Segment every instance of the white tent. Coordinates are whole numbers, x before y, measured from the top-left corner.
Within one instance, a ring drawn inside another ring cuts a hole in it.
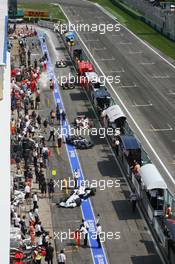
[[[107,115],[109,119],[110,122],[113,122],[118,119],[122,117],[126,118],[125,117],[125,116],[121,109],[118,105],[114,105],[112,106],[111,106],[103,111],[102,114],[102,116],[106,116]]]
[[[99,82],[99,78],[97,74],[94,72],[85,72],[85,75],[88,80],[88,82]]]
[[[164,180],[159,172],[155,166],[156,165],[150,164],[146,164],[141,167],[139,172],[142,180],[145,185],[147,190],[158,189],[167,189],[167,186]]]

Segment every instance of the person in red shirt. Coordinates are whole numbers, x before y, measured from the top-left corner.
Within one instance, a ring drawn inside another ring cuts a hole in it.
[[[17,252],[14,257],[14,264],[24,264],[24,259],[25,255],[21,252]]]
[[[168,204],[166,210],[166,218],[170,219],[172,214],[172,210],[170,204]]]
[[[37,81],[33,80],[31,82],[31,90],[33,94],[36,90],[36,82]]]

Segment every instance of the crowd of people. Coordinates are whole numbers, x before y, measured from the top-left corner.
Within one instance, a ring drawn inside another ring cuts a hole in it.
[[[13,176],[11,194],[11,223],[12,229],[20,235],[20,246],[15,242],[16,251],[11,254],[15,263],[28,263],[23,261],[26,257],[25,247],[30,244],[31,252],[31,257],[33,262],[39,264],[44,260],[49,264],[53,264],[54,252],[54,248],[52,244],[52,238],[49,232],[43,227],[42,220],[40,216],[40,199],[48,197],[52,199],[54,192],[54,181],[51,179],[47,179],[46,174],[49,164],[51,153],[47,143],[51,141],[55,142],[57,139],[57,146],[60,150],[62,146],[62,134],[55,128],[55,124],[62,125],[66,122],[66,112],[57,105],[55,109],[50,110],[49,118],[40,115],[41,105],[41,89],[40,82],[41,74],[47,70],[47,52],[38,61],[36,58],[32,60],[32,52],[40,47],[41,44],[37,37],[37,33],[35,29],[27,26],[19,30],[15,26],[13,35],[18,39],[19,55],[19,62],[12,66],[11,74],[11,159],[13,168],[15,172]],[[89,229],[87,221],[83,220],[78,232],[83,234],[84,242],[85,248],[88,243],[88,237]],[[66,256],[63,249],[57,256],[58,263],[62,264],[66,263]],[[98,248],[102,247],[100,238],[101,230],[101,225],[96,222]],[[75,189],[78,188],[78,180],[79,174],[76,169],[74,173]],[[52,93],[54,89],[54,82],[51,78],[48,82],[48,87]],[[12,45],[13,50],[13,40]]]
[[[37,59],[31,60],[31,55],[33,51],[40,46],[40,42],[37,37],[37,33],[35,29],[27,26],[17,29],[15,25],[11,39],[18,39],[18,44],[19,62],[15,61],[16,65],[12,65],[11,74],[11,159],[15,172],[12,177],[11,202],[11,221],[12,229],[19,233],[20,241],[20,245],[14,244],[18,249],[13,257],[15,263],[25,263],[21,260],[26,258],[23,249],[27,240],[31,247],[31,253],[34,263],[40,264],[43,258],[48,264],[53,262],[54,248],[51,243],[52,239],[49,232],[43,228],[40,216],[39,199],[46,197],[52,198],[54,191],[54,181],[46,179],[46,172],[49,165],[49,160],[51,152],[45,141],[55,140],[56,134],[58,138],[58,147],[61,148],[62,140],[62,136],[58,133],[54,127],[55,119],[59,122],[65,122],[66,116],[65,112],[57,106],[55,110],[51,110],[50,117],[50,121],[46,118],[41,117],[38,110],[40,109],[40,81],[41,73],[47,70],[47,52],[38,61]],[[65,263],[65,253],[61,251],[58,257],[60,263]],[[50,132],[49,139],[46,139],[48,128]],[[27,213],[22,211],[22,206],[25,206]],[[13,49],[13,40],[10,48]],[[33,184],[36,186],[34,191]]]

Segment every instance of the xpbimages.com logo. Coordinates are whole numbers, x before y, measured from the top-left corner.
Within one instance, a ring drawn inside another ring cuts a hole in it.
[[[73,136],[89,137],[92,136],[100,136],[98,137],[102,139],[107,137],[105,136],[115,136],[120,134],[120,130],[121,129],[117,128],[114,129],[110,127],[106,128],[103,127],[97,128],[96,127],[88,128],[88,126],[84,128],[78,127],[79,128],[73,127],[72,127],[68,125],[67,127],[60,127],[57,129],[57,133],[62,135],[62,137]]]
[[[120,82],[120,76],[118,75],[114,76],[110,75],[108,76],[100,75],[102,76],[96,75],[94,74],[93,78],[92,80],[92,76],[75,76],[69,73],[67,76],[61,75],[62,76],[57,76],[57,81],[58,79],[59,84],[63,86],[65,84],[70,83],[68,84],[83,83],[90,83],[94,84],[96,83],[100,83],[101,86],[107,86],[109,84],[119,84]]]
[[[54,232],[54,239],[56,239],[60,241],[62,243],[64,241],[69,240],[75,240],[76,238],[76,232],[69,229],[67,232]],[[121,232],[107,232],[101,231],[99,235],[100,241],[101,242],[103,243],[104,242],[107,240],[119,240],[121,238],[120,233]],[[98,235],[96,231],[94,230],[91,231],[86,234],[87,235],[87,239],[97,240],[97,235]],[[81,240],[85,239],[85,233],[81,232],[79,232],[79,235]]]
[[[111,180],[94,180],[96,179],[90,180],[83,180],[79,179],[79,186],[85,186],[87,188],[97,188],[101,190],[105,190],[107,188],[119,188],[120,186],[120,180],[114,179],[116,180],[109,179]],[[54,183],[54,188],[58,188],[60,190],[64,190],[66,188],[70,189],[74,189],[76,187],[76,183],[75,180],[69,177],[66,181],[64,180],[55,180]]]
[[[120,25],[119,23],[113,24],[106,24],[102,23],[98,24],[94,23],[90,24],[80,23],[75,24],[68,22],[70,23],[64,24],[60,24],[59,26],[59,30],[61,34],[62,34],[68,31],[85,32],[99,32],[99,34],[106,34],[108,32],[119,32],[120,30]]]

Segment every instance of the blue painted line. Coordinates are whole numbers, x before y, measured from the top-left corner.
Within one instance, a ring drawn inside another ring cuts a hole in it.
[[[102,244],[102,248],[98,248],[98,244],[95,238],[96,227],[96,223],[91,201],[92,200],[88,199],[84,201],[83,201],[81,206],[83,217],[88,223],[90,228],[89,229],[89,243],[94,264],[108,264],[105,252]],[[49,79],[53,79],[54,81],[54,98],[56,103],[58,103],[59,107],[65,110],[63,102],[59,91],[59,87],[57,79],[56,79],[54,71],[49,54],[46,43],[43,43],[42,38],[43,40],[43,33],[39,31],[38,34],[39,40],[40,38],[41,43],[42,53],[47,52],[48,56],[48,61],[47,68]],[[76,150],[73,146],[66,144],[66,147],[70,164],[71,166],[72,172],[76,169],[78,169],[80,173],[79,182],[79,183],[85,180],[81,166],[79,160]],[[67,120],[66,121],[62,126],[64,130],[68,132],[69,130],[69,124]]]
[[[6,64],[7,60],[7,39],[8,25],[8,16],[5,16],[5,20],[4,31],[4,42],[3,57],[3,63]]]

